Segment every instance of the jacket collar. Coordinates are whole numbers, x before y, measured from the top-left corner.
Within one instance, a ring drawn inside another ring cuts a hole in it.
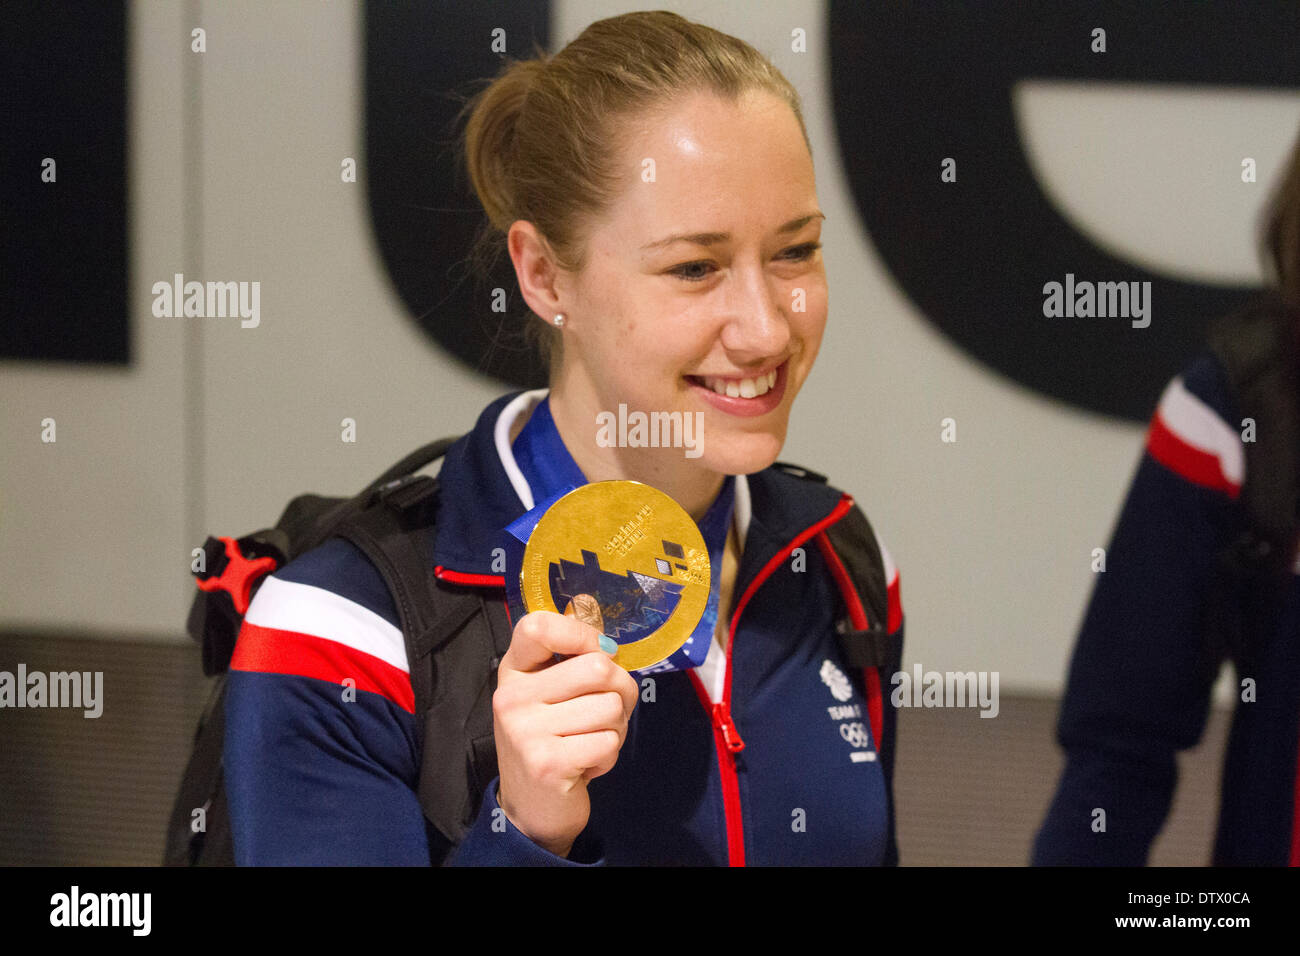
[[[494,550],[502,546],[503,528],[534,506],[533,495],[510,450],[511,425],[549,393],[544,389],[506,394],[491,402],[481,413],[473,429],[449,447],[439,471],[440,503],[433,544],[433,564],[451,578],[473,576],[464,583],[502,584],[500,565],[494,570]],[[846,496],[829,485],[794,476],[774,466],[747,476],[736,476],[735,516],[744,553],[736,586],[743,587],[769,559],[803,531],[830,515]]]

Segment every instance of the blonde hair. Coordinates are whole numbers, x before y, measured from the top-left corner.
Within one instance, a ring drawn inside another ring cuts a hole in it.
[[[587,261],[586,228],[609,209],[635,172],[617,168],[619,135],[628,121],[666,111],[676,98],[706,91],[734,102],[750,91],[766,91],[782,99],[793,111],[811,153],[797,91],[772,63],[746,42],[667,11],[632,12],[594,22],[554,57],[535,47],[535,59],[507,62],[496,78],[468,101],[457,119],[469,116],[460,142],[470,181],[488,217],[471,253],[480,275],[486,275],[505,248],[506,233],[517,219],[535,225],[561,269],[580,273]],[[561,334],[552,324],[527,319],[524,335],[553,369]]]

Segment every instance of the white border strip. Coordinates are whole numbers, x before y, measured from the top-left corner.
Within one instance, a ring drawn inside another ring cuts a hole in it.
[[[733,521],[737,529],[741,552],[744,549],[748,528],[752,514],[752,505],[750,492],[746,475],[740,474],[735,476],[734,492]]]
[[[535,505],[530,486],[516,462],[511,448],[510,435],[511,427],[518,416],[548,395],[549,389],[544,388],[521,393],[504,407],[499,415],[494,428],[495,443],[501,463],[525,510],[530,511]]]

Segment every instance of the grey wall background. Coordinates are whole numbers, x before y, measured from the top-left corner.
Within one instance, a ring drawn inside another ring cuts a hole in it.
[[[133,3],[130,9],[131,312],[138,359],[127,371],[0,362],[0,632],[171,644],[185,656],[190,552],[209,533],[242,533],[273,522],[287,498],[303,490],[349,493],[421,440],[466,430],[500,389],[440,355],[403,314],[373,249],[365,198],[359,4],[350,2]],[[1000,671],[1003,695],[1056,695],[1091,582],[1090,550],[1104,545],[1141,449],[1142,429],[1046,401],[972,363],[922,321],[880,265],[848,197],[829,120],[822,5],[804,2],[660,4],[743,38],[771,56],[802,93],[814,149],[832,315],[815,372],[796,405],[783,458],[812,466],[858,498],[900,566],[908,625],[907,668]],[[1082,231],[1139,262],[1222,283],[1256,280],[1254,220],[1300,123],[1300,99],[1293,95],[1027,83],[1016,93],[1023,138],[1044,186]],[[158,319],[151,315],[151,285],[180,271],[187,279],[261,281],[261,327],[241,330],[237,319]],[[591,22],[641,5],[571,0],[556,6],[557,48]],[[962,731],[989,743],[995,721],[974,720]],[[207,31],[207,53],[189,53],[189,31],[199,25]],[[807,30],[810,54],[789,53],[790,30]],[[1240,182],[1241,157],[1257,159],[1259,183]],[[340,182],[343,158],[357,158],[360,182]],[[57,420],[58,442],[40,442],[40,421]],[[939,441],[944,417],[957,420],[957,443]],[[357,420],[357,443],[340,441],[342,418]],[[1050,707],[1027,734],[1050,734]],[[109,708],[126,689],[108,684]],[[1047,788],[1056,769],[1036,764]]]

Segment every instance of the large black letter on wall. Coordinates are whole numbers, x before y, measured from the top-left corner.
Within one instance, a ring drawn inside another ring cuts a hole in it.
[[[514,271],[508,256],[503,256],[485,285],[474,282],[467,257],[484,214],[468,182],[461,157],[456,154],[454,120],[461,106],[450,91],[473,92],[470,81],[486,81],[496,75],[507,59],[531,59],[534,44],[548,48],[550,7],[546,0],[499,0],[493,3],[435,2],[403,3],[367,0],[365,7],[366,182],[376,242],[390,278],[414,320],[441,348],[474,370],[520,388],[544,387],[547,376],[537,356],[523,347],[517,332],[529,310],[519,297]],[[507,312],[492,312],[491,289],[505,289]],[[493,30],[504,29],[507,54],[492,50]]]
[[[0,358],[126,364],[130,359],[127,295],[126,92],[126,8],[124,0],[78,4],[72,15],[58,4],[7,1],[0,12],[0,120],[4,145],[0,158],[0,215],[3,219],[0,259]],[[54,160],[55,182],[42,181],[43,160]]]
[[[894,278],[926,317],[971,355],[1023,385],[1083,408],[1140,421],[1149,415],[1161,388],[1200,347],[1206,323],[1253,294],[1250,287],[1224,288],[1157,275],[1104,251],[1069,225],[1039,187],[1022,149],[1013,113],[1012,88],[1019,80],[1035,78],[1281,88],[1300,87],[1300,3],[1284,0],[1136,3],[1120,0],[1081,4],[1000,0],[941,4],[899,4],[830,0],[828,29],[835,125],[846,173],[869,236]],[[1068,272],[1085,281],[1151,281],[1152,325],[1134,330],[1122,319],[1048,319],[1042,314],[1044,283],[1063,280]],[[956,183],[939,181],[943,157],[956,157],[960,171]],[[1090,38],[1094,27],[1106,29],[1107,52],[1092,52]]]

